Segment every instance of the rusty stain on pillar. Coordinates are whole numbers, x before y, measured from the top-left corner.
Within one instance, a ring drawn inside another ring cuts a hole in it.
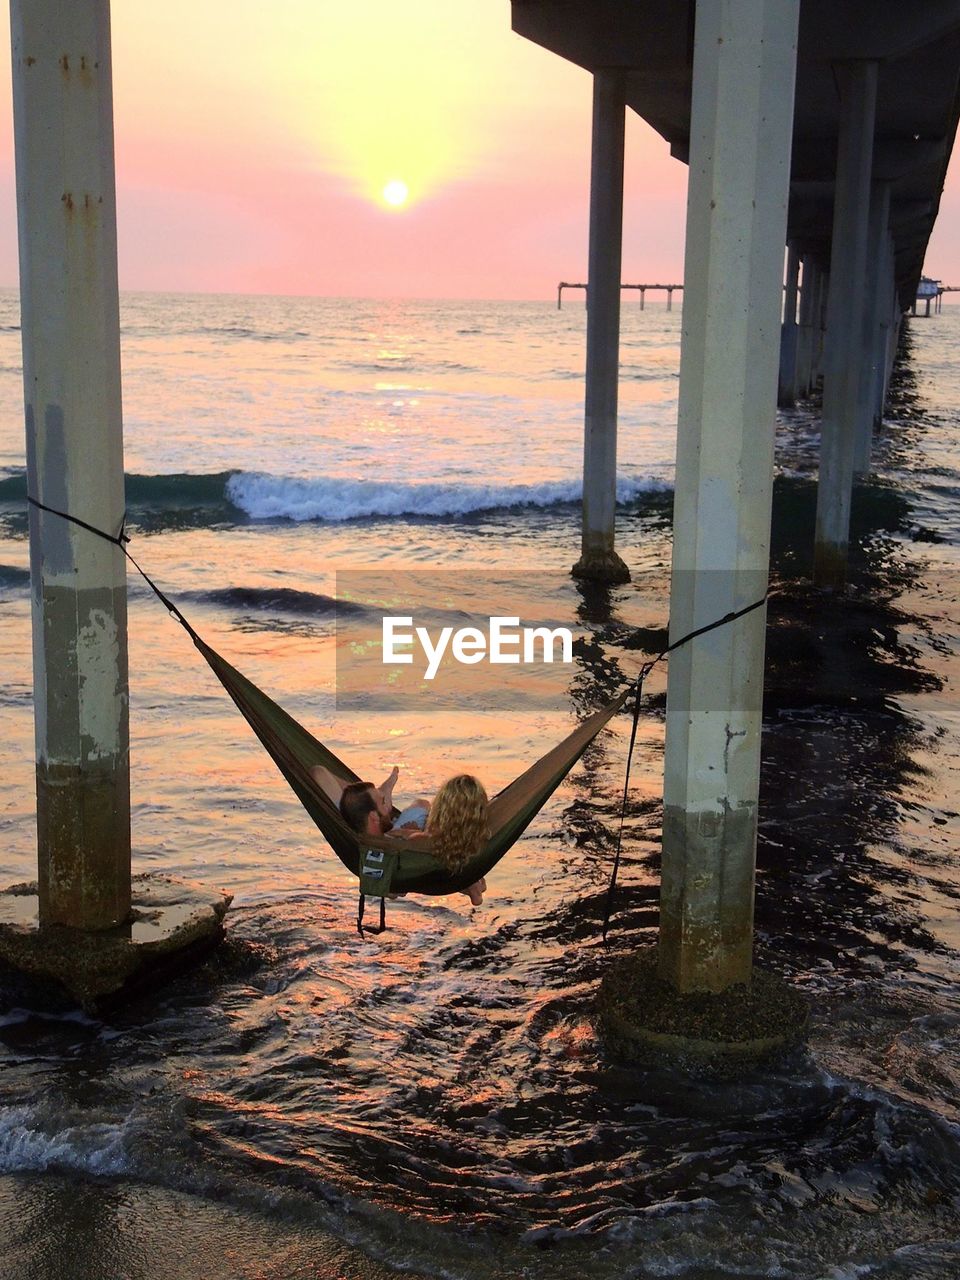
[[[109,0],[12,0],[11,17],[28,489],[40,502],[111,530],[119,529],[124,509]],[[127,919],[130,908],[130,851],[125,560],[117,548],[63,520],[30,507],[30,533],[37,766],[40,921],[97,931]]]

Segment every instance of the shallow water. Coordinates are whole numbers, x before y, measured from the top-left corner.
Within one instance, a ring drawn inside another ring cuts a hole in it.
[[[757,901],[758,954],[810,993],[810,1049],[778,1069],[712,1085],[625,1067],[605,1055],[590,1025],[591,999],[606,965],[656,936],[664,675],[653,676],[632,781],[617,915],[608,947],[598,940],[626,756],[625,724],[603,733],[494,876],[483,908],[454,899],[391,903],[387,934],[360,942],[352,886],[173,621],[132,581],[131,643],[135,865],[222,883],[236,894],[227,949],[197,972],[105,1021],[37,1011],[28,990],[9,980],[0,1025],[0,1207],[21,1275],[45,1275],[63,1255],[58,1229],[38,1241],[23,1226],[63,1215],[79,1195],[116,1275],[218,1275],[217,1232],[237,1233],[233,1274],[283,1277],[362,1266],[336,1240],[421,1274],[452,1276],[914,1277],[960,1277],[960,933],[957,550],[960,507],[958,314],[910,321],[891,414],[877,446],[877,478],[858,492],[855,589],[829,611],[804,582],[815,505],[816,416],[803,408],[780,421]],[[629,588],[581,590],[566,576],[576,552],[576,483],[583,308],[469,306],[135,298],[124,307],[129,492],[136,553],[207,638],[345,755],[373,774],[399,760],[404,794],[424,792],[465,763],[496,789],[623,683],[664,636],[669,555],[670,458],[676,390],[678,313],[628,308],[620,546],[635,573]],[[342,687],[354,625],[330,609],[341,575],[361,568],[459,578],[476,607],[505,599],[525,616],[569,623],[578,636],[573,671],[477,678],[468,695],[450,685],[395,694],[387,717]],[[33,874],[29,607],[15,388],[17,334],[6,332],[2,431],[0,692],[6,729],[0,783],[1,879]]]

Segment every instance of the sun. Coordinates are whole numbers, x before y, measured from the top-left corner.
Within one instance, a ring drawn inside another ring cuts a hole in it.
[[[406,204],[409,193],[407,184],[400,180],[391,180],[383,187],[382,196],[387,204],[395,208],[400,208]]]

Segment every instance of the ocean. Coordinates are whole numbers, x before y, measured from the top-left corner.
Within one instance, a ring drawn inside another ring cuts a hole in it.
[[[619,1063],[597,1042],[590,1005],[604,967],[656,937],[665,673],[651,677],[631,780],[621,881],[609,944],[601,945],[600,922],[616,836],[629,726],[624,716],[603,733],[494,874],[481,908],[455,898],[390,903],[387,933],[362,942],[355,929],[356,889],[182,631],[132,570],[129,579],[133,870],[172,873],[233,892],[226,948],[202,967],[105,1019],[43,1008],[8,974],[0,985],[0,1277],[271,1278],[409,1274],[444,1277],[792,1277],[815,1280],[960,1276],[960,579],[960,307],[908,320],[872,478],[856,492],[852,584],[842,601],[822,599],[809,585],[818,441],[816,405],[779,413],[757,891],[757,959],[789,976],[811,999],[810,1044],[782,1066],[707,1085]],[[656,301],[623,307],[617,542],[633,581],[613,590],[576,584],[568,572],[578,555],[585,314],[582,300],[499,303],[125,295],[121,305],[128,516],[131,552],[205,638],[367,777],[400,767],[399,798],[431,793],[450,773],[467,768],[495,792],[631,678],[666,637],[681,314]],[[30,615],[18,298],[0,292],[0,883],[36,877]],[[496,612],[573,631],[573,664],[540,669],[476,667],[432,681],[370,677],[366,599],[390,598],[437,627]]]

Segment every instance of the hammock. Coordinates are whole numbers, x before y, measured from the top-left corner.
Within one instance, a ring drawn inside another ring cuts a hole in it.
[[[27,501],[37,509],[58,516],[117,546],[180,625],[185,629],[343,864],[360,879],[360,914],[357,922],[362,934],[364,894],[381,898],[381,929],[384,897],[391,892],[442,895],[462,891],[487,874],[515,843],[594,738],[622,706],[631,692],[629,687],[593,715],[492,799],[489,812],[491,834],[479,852],[455,873],[433,856],[430,838],[375,837],[355,832],[341,815],[338,808],[312,776],[311,769],[321,764],[343,784],[362,780],[350,768],[249,679],[205,643],[176,606],[153,581],[127,549],[124,528],[115,536],[67,512],[50,507],[29,495]]]
[[[361,779],[350,768],[251,681],[202,640],[177,607],[150,578],[127,549],[123,525],[116,537],[70,514],[48,506],[29,495],[27,501],[36,508],[62,518],[117,546],[176,620],[185,629],[343,864],[360,879],[359,931],[363,934],[364,894],[380,898],[382,931],[385,896],[393,891],[440,895],[462,891],[487,874],[515,843],[595,737],[623,705],[633,689],[629,686],[588,719],[492,799],[489,812],[491,833],[481,850],[455,873],[433,856],[430,838],[412,840],[397,836],[374,837],[354,832],[310,771],[320,764],[345,785]],[[605,941],[620,860],[631,762],[636,738],[644,675],[677,648],[766,604],[767,591],[761,598],[693,630],[673,641],[659,656],[644,664],[638,677],[614,865],[608,890],[603,929]]]
[[[489,872],[518,839],[592,741],[624,703],[631,691],[629,687],[593,715],[490,800],[490,834],[480,851],[456,872],[447,869],[433,856],[431,839],[360,835],[350,827],[321,786],[312,778],[311,769],[321,764],[344,785],[361,780],[349,766],[186,625],[195,644],[342,863],[360,879],[362,892],[382,899],[387,893],[412,892],[437,896],[462,891]]]

